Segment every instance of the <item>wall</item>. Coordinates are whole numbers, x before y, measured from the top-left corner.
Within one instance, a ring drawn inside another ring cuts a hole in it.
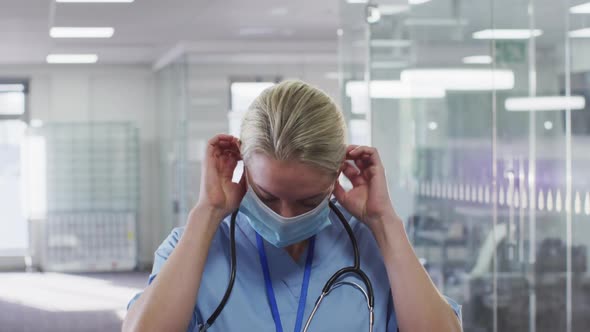
[[[150,264],[153,257],[153,251],[159,240],[153,236],[152,230],[159,221],[158,203],[156,205],[158,187],[157,154],[156,146],[157,128],[155,122],[155,91],[153,74],[150,67],[137,65],[115,66],[98,65],[88,66],[51,66],[47,65],[29,66],[12,66],[0,66],[0,77],[13,78],[30,78],[30,99],[29,110],[31,119],[39,119],[45,123],[59,122],[128,121],[139,127],[140,143],[140,209],[138,221],[139,256],[140,264]],[[38,220],[31,223],[36,226]]]
[[[28,78],[30,82],[30,118],[45,122],[131,121],[139,128],[140,142],[140,212],[138,220],[139,259],[141,267],[149,267],[153,259],[153,252],[174,226],[184,224],[185,219],[174,210],[180,186],[184,187],[186,195],[185,205],[189,208],[197,201],[201,166],[198,157],[198,146],[216,133],[228,131],[229,91],[231,78],[279,77],[284,79],[293,78],[301,79],[322,88],[338,102],[340,101],[338,82],[333,76],[337,69],[335,52],[326,52],[311,59],[301,56],[264,56],[237,57],[229,53],[205,61],[199,56],[181,56],[180,59],[189,59],[189,65],[175,63],[175,69],[169,72],[167,68],[155,72],[148,66],[136,65],[50,66],[46,65],[30,66],[0,66],[0,78]],[[179,147],[185,152],[187,163],[183,164],[184,177],[179,177]],[[178,140],[179,129],[186,125],[187,139],[183,143]],[[181,121],[180,112],[186,106],[187,122]],[[33,252],[33,265],[38,263],[37,253]],[[42,221],[32,220],[33,230]],[[38,231],[32,249],[39,240]],[[208,102],[204,104],[199,102],[203,97]],[[18,266],[18,261],[11,262],[11,266]],[[178,179],[186,179],[182,185]]]

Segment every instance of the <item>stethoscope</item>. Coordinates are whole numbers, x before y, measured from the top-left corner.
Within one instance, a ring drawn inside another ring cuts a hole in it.
[[[303,332],[307,332],[312,320],[324,298],[333,290],[344,285],[349,285],[362,292],[367,302],[369,314],[369,331],[372,332],[374,323],[374,295],[372,285],[370,280],[360,267],[360,258],[358,246],[356,239],[350,226],[341,212],[330,200],[329,205],[332,210],[338,217],[345,229],[350,239],[353,248],[354,258],[354,262],[353,266],[345,267],[339,270],[331,276],[324,286],[321,293],[315,303],[314,307],[303,328]],[[236,220],[238,209],[231,215],[230,230],[230,267],[231,265],[230,279],[224,295],[218,306],[208,319],[205,324],[199,324],[199,332],[204,332],[211,327],[224,308],[232,292],[236,274],[236,255],[235,232]],[[365,285],[366,290],[356,282],[348,281],[337,281],[346,274],[355,274],[362,280]]]

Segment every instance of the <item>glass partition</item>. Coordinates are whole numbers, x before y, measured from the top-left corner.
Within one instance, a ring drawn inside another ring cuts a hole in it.
[[[590,35],[587,29],[590,6],[583,1],[547,0],[497,0],[475,1],[447,0],[366,1],[341,1],[342,30],[339,37],[343,99],[342,103],[352,132],[359,129],[359,121],[366,121],[366,141],[378,148],[386,167],[393,203],[405,221],[408,234],[431,277],[441,291],[463,304],[464,331],[585,331],[588,325],[589,292],[587,272],[590,218],[590,177],[588,160],[590,128],[590,114],[587,106]]]
[[[160,201],[161,221],[157,224],[159,228],[153,231],[155,242],[160,243],[170,232],[173,227],[184,224],[186,214],[188,210],[184,197],[187,189],[186,177],[187,113],[187,92],[186,82],[187,72],[186,57],[182,55],[156,72],[157,129],[158,135],[160,186]]]

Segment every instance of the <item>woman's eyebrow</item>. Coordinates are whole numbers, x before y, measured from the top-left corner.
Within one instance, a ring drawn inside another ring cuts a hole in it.
[[[326,195],[326,193],[322,192],[306,198],[300,199],[300,201],[310,200],[322,196]],[[260,190],[265,194],[271,197],[272,198],[277,198],[277,197],[265,189],[260,186],[258,186],[256,187]]]
[[[317,198],[322,197],[326,195],[326,193],[319,193],[317,194],[303,199],[300,201],[311,200]]]
[[[271,198],[276,198],[276,196],[272,194],[260,186],[257,186],[257,188],[263,192],[265,194],[269,196],[271,196]]]

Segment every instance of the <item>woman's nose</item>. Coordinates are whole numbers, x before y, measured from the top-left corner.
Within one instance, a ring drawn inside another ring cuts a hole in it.
[[[282,202],[279,207],[279,211],[275,211],[283,217],[288,218],[294,217],[299,215],[303,213],[302,212],[298,210],[298,209],[287,202]]]

